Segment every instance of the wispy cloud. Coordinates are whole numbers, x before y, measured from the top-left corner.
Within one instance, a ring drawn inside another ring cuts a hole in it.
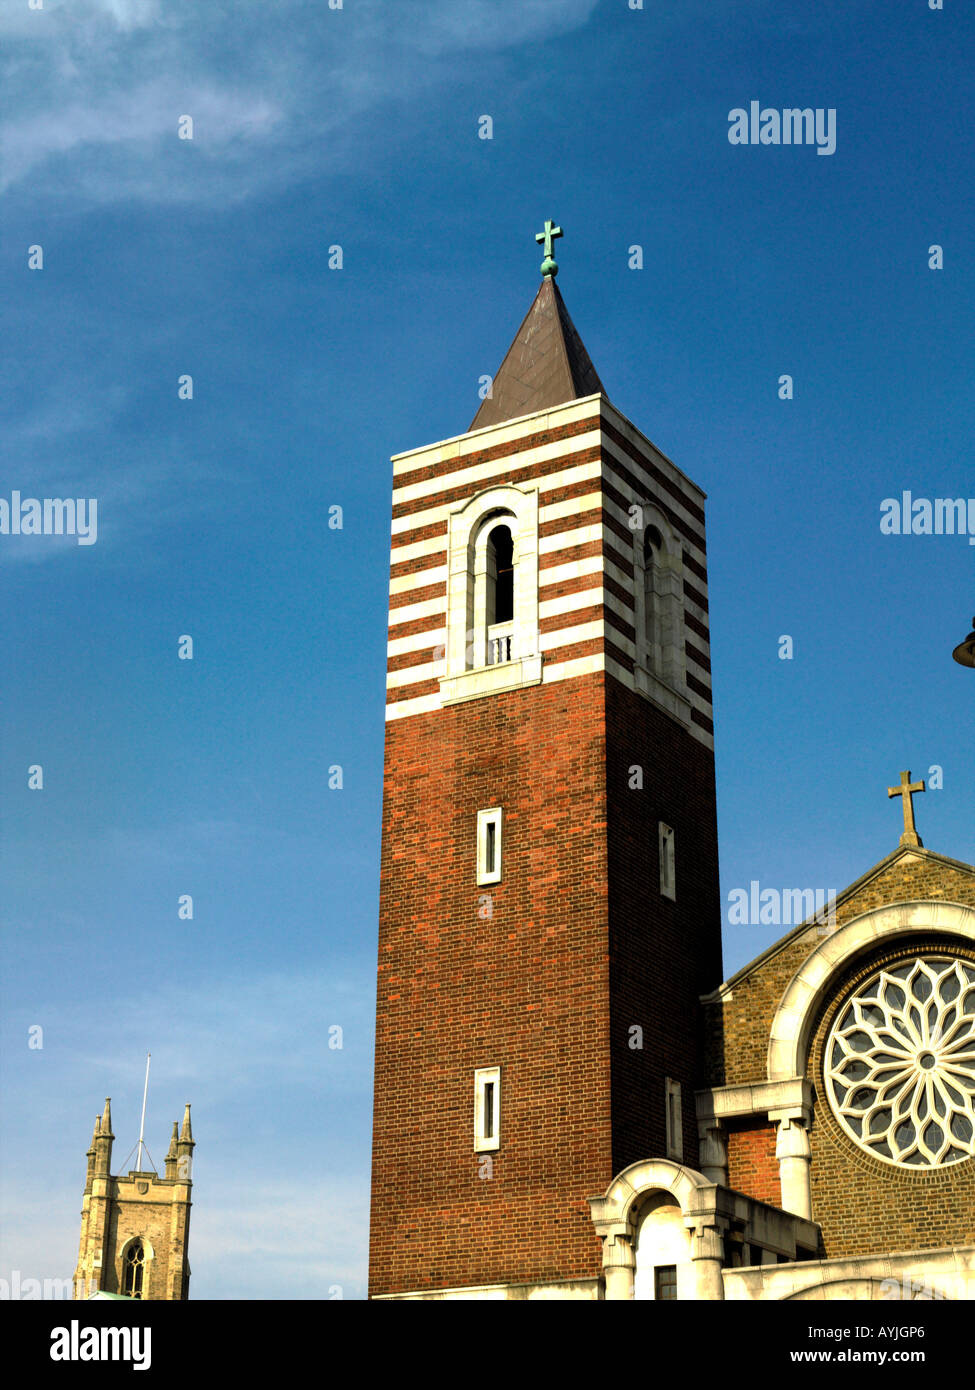
[[[354,1087],[364,1078],[353,1074],[370,1048],[360,1025],[371,1020],[371,991],[363,995],[363,979],[348,968],[317,966],[298,975],[268,970],[257,977],[238,972],[221,979],[193,977],[153,989],[150,993],[118,1000],[108,1012],[97,998],[33,1004],[32,1021],[42,1013],[49,1021],[48,1032],[73,1043],[71,1053],[59,1055],[66,1085],[85,1084],[92,1074],[105,1072],[106,1058],[140,1058],[144,1039],[156,1039],[163,1069],[173,1084],[203,1081],[225,1096],[267,1074],[281,1081]],[[117,1085],[130,1086],[141,1077],[141,1062],[117,1063]],[[349,1037],[341,1050],[328,1048],[329,1028],[337,1023]],[[10,1008],[7,1021],[13,1033],[27,1034],[18,1010]],[[342,1062],[329,1070],[329,1062]]]
[[[49,0],[43,11],[22,10],[5,21],[8,43],[2,70],[8,115],[0,124],[3,188],[21,186],[30,175],[32,199],[48,194],[100,202],[129,198],[160,202],[234,200],[306,172],[346,166],[357,158],[356,133],[340,138],[364,111],[451,77],[450,57],[465,51],[504,51],[532,41],[543,42],[586,23],[598,0],[370,0],[358,0],[339,11],[305,0],[279,3],[271,23],[264,5],[202,5],[179,0],[162,7],[153,0],[94,0],[70,6]],[[176,125],[182,114],[194,117],[194,141],[179,140]]]
[[[225,510],[227,489],[233,478],[229,469],[224,470],[206,461],[194,461],[193,477],[189,480],[184,462],[175,458],[115,459],[108,457],[98,469],[58,466],[46,472],[34,466],[7,476],[7,491],[0,493],[8,499],[15,488],[23,497],[93,499],[97,502],[98,529],[96,546],[99,558],[108,550],[120,545],[126,554],[137,553],[142,571],[163,561],[145,542],[161,535],[177,533],[186,523],[220,515]],[[40,565],[78,550],[77,537],[49,535],[3,535],[0,539],[0,566]],[[66,422],[54,418],[36,423],[33,433],[42,441],[69,432]],[[32,421],[12,432],[29,433]]]
[[[303,1165],[292,1182],[256,1183],[253,1177],[237,1176],[213,1192],[213,1201],[198,1200],[194,1212],[192,1259],[200,1275],[197,1287],[200,1296],[218,1297],[222,1285],[242,1290],[238,1296],[317,1299],[364,1297],[366,1281],[369,1187],[366,1177],[323,1176],[313,1165]],[[240,1273],[249,1268],[253,1272],[241,1288]]]
[[[100,147],[113,155],[106,167],[117,175],[113,196],[154,191],[163,196],[169,180],[172,196],[177,196],[182,171],[175,163],[190,142],[179,142],[178,118],[189,113],[194,121],[194,152],[201,151],[204,164],[232,159],[234,142],[255,142],[267,135],[282,116],[280,109],[261,95],[212,86],[195,87],[186,111],[174,98],[173,89],[160,78],[144,84],[102,93],[96,100],[89,96],[4,122],[0,132],[3,162],[3,189],[15,184],[40,165],[75,159],[80,177],[85,147]],[[138,163],[154,155],[161,166],[157,173],[138,168]]]

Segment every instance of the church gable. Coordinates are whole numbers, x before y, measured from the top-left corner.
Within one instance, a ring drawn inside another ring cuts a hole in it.
[[[844,921],[865,911],[894,902],[939,900],[975,905],[975,867],[919,847],[898,849],[846,890],[837,904],[837,922]]]
[[[782,1206],[818,1222],[827,1258],[966,1244],[975,1240],[975,868],[901,839],[901,846],[838,896],[832,913],[803,923],[703,1001],[708,1019],[712,1085],[697,1096],[703,1150],[730,1187],[762,1200],[780,1183]]]
[[[892,904],[910,902],[953,902],[975,907],[975,867],[919,847],[899,847],[838,895],[831,911],[801,923],[704,999],[709,1045],[709,1072],[712,1085],[741,1084],[766,1078],[769,1031],[784,991],[801,966],[831,932],[865,913]]]

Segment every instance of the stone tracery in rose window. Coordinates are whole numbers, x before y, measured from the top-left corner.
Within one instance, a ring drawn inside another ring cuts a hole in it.
[[[934,954],[914,958],[877,972],[856,990],[840,1011],[828,1037],[824,1053],[826,1091],[832,1110],[846,1133],[861,1147],[883,1161],[914,1167],[942,1167],[975,1155],[975,964]]]

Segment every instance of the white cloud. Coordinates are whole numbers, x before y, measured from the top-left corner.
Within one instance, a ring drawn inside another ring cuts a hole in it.
[[[232,472],[208,461],[195,461],[191,480],[183,461],[170,458],[132,460],[107,456],[99,469],[66,468],[60,461],[48,470],[34,464],[12,477],[8,469],[7,490],[0,494],[8,498],[14,488],[24,497],[93,499],[97,502],[98,540],[91,547],[79,547],[76,536],[1,536],[0,541],[0,565],[36,566],[64,557],[65,552],[88,551],[98,563],[106,551],[120,550],[125,562],[136,553],[142,574],[165,561],[150,543],[177,533],[188,523],[216,519],[225,512],[227,491],[235,480]],[[33,432],[45,445],[81,426],[82,416],[73,417],[59,422],[54,414],[40,420]],[[31,433],[30,422],[11,428],[11,436],[23,437]],[[154,860],[162,862],[158,844]]]
[[[115,91],[94,102],[82,101],[4,122],[0,129],[0,154],[3,169],[0,191],[15,184],[44,162],[77,153],[87,146],[130,146],[130,158],[146,159],[148,146],[170,140],[173,147],[164,153],[175,155],[182,144],[177,133],[177,122],[184,113],[192,116],[194,124],[194,155],[199,149],[205,162],[220,159],[229,144],[239,139],[256,140],[267,135],[281,118],[281,111],[260,95],[204,87],[197,89],[181,103],[174,101],[174,92],[158,80],[135,88]],[[171,160],[164,160],[164,178],[176,192]],[[145,171],[133,170],[129,182],[146,184]],[[116,195],[126,187],[125,179],[116,187]]]
[[[367,977],[340,965],[311,965],[299,975],[269,970],[255,976],[240,972],[219,979],[189,979],[117,1000],[109,1012],[97,995],[64,1002],[34,1000],[32,1016],[44,1017],[47,1035],[64,1046],[71,1041],[71,1051],[60,1054],[58,1088],[72,1095],[95,1074],[106,1076],[106,1085],[141,1090],[145,1040],[151,1040],[160,1071],[176,1089],[202,1084],[226,1101],[267,1078],[291,1085],[326,1086],[333,1095],[356,1092],[365,1078],[371,1054],[372,990],[364,987]],[[335,1023],[344,1029],[343,1049],[328,1049],[328,1028]],[[15,1035],[27,1033],[16,1008],[7,1015]],[[116,1059],[106,1075],[108,1059]]]
[[[42,8],[30,9],[26,0],[7,0],[0,12],[0,34],[34,40],[40,43],[50,43],[66,31],[82,34],[98,29],[128,31],[157,23],[163,14],[161,0],[43,0]]]
[[[277,5],[200,6],[176,0],[162,8],[153,0],[94,0],[70,8],[50,0],[50,10],[20,13],[8,27],[8,53],[2,69],[7,116],[0,124],[4,188],[23,187],[29,176],[33,201],[45,193],[82,204],[132,198],[158,202],[235,200],[298,175],[357,162],[360,138],[355,119],[372,107],[453,79],[458,53],[500,51],[548,40],[586,23],[599,0],[358,0],[341,11],[329,11],[320,0],[294,0]],[[185,113],[194,117],[193,159],[176,134],[176,120]]]
[[[122,29],[129,29],[146,25],[156,20],[160,12],[159,0],[89,0],[95,11],[105,11]]]
[[[219,1298],[221,1285],[234,1287],[236,1297],[328,1299],[337,1285],[345,1298],[365,1295],[369,1217],[369,1182],[365,1173],[360,1177],[322,1176],[315,1168],[301,1164],[293,1182],[255,1182],[253,1176],[238,1175],[214,1188],[211,1200],[195,1199],[190,1256],[197,1297]]]

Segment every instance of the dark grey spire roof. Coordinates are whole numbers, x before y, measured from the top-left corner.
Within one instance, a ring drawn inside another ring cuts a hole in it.
[[[475,430],[596,393],[605,391],[571,318],[553,277],[546,276],[493,381],[492,395],[483,401],[469,429]]]

